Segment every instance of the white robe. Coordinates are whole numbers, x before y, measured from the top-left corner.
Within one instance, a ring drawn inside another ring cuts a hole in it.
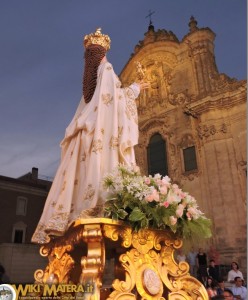
[[[121,88],[121,84],[113,69],[112,65],[108,61],[99,65],[98,72],[97,83],[95,91],[91,101],[87,105],[82,98],[74,117],[66,130],[65,137],[61,143],[62,150],[61,161],[45,204],[44,210],[35,232],[32,238],[32,242],[41,244],[49,242],[49,235],[63,235],[73,221],[79,218],[95,217],[102,216],[104,199],[104,194],[101,189],[102,179],[105,174],[113,170],[119,163],[123,163],[127,165],[135,165],[134,147],[138,142],[138,124],[137,109],[135,101],[140,91],[139,86],[135,83],[126,88]]]

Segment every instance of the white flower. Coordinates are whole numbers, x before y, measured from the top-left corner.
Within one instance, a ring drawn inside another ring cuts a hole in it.
[[[158,173],[154,175],[154,180],[161,179],[161,175]]]
[[[181,218],[183,214],[184,210],[184,205],[183,204],[179,204],[177,209],[176,212],[176,216]]]
[[[177,218],[173,216],[170,216],[169,221],[170,219],[170,223],[172,226],[176,224],[177,222]]]
[[[162,184],[164,184],[168,186],[170,185],[171,180],[168,176],[164,176],[162,179]]]
[[[188,207],[187,211],[188,213],[191,217],[192,218],[195,220],[198,219],[202,214],[203,216],[203,213],[195,207],[191,206],[192,207]]]

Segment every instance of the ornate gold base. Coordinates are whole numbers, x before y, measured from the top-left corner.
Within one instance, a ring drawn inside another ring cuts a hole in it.
[[[208,296],[206,290],[200,282],[189,274],[189,267],[186,262],[176,263],[174,259],[174,251],[182,246],[182,241],[173,239],[172,235],[168,231],[146,229],[136,232],[124,223],[104,218],[77,220],[64,236],[55,238],[48,244],[41,247],[40,254],[48,257],[49,262],[45,270],[36,270],[35,275],[36,283],[45,284],[81,284],[84,288],[83,299],[104,299],[115,300],[144,299],[161,299],[177,300],[184,299],[207,300]],[[103,278],[113,274],[112,288],[103,287]],[[105,266],[105,259],[114,261],[114,270]],[[93,285],[93,292],[89,287]]]

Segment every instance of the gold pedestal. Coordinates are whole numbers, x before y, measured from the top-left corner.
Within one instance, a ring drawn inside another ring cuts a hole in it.
[[[169,231],[147,229],[136,232],[124,223],[105,218],[78,219],[64,236],[55,238],[48,244],[41,247],[40,254],[48,257],[49,262],[45,270],[36,270],[35,275],[36,283],[45,284],[74,284],[83,286],[83,299],[100,300],[106,299],[113,300],[146,299],[161,299],[178,300],[183,299],[208,300],[208,295],[203,285],[196,279],[189,274],[189,266],[186,262],[176,263],[174,259],[174,251],[182,246],[182,241],[174,239]],[[112,286],[104,285],[104,278],[112,276]],[[113,267],[107,265],[105,260],[114,262]],[[81,294],[74,290],[73,294],[75,299]]]

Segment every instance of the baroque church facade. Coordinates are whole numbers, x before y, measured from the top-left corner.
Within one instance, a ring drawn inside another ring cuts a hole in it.
[[[228,265],[233,260],[238,261],[245,272],[246,262],[246,176],[247,172],[246,151],[246,80],[239,81],[219,72],[215,60],[214,46],[215,34],[210,28],[199,28],[195,19],[191,17],[189,24],[189,31],[180,42],[173,32],[164,30],[155,30],[151,23],[143,39],[136,45],[133,53],[121,73],[120,78],[124,86],[140,79],[150,82],[150,88],[142,92],[137,101],[139,120],[139,143],[136,148],[137,163],[144,174],[158,174],[167,175],[184,190],[188,192],[196,198],[202,211],[212,220],[213,228],[213,236],[209,242],[209,246],[216,248],[220,254],[220,263]]]

